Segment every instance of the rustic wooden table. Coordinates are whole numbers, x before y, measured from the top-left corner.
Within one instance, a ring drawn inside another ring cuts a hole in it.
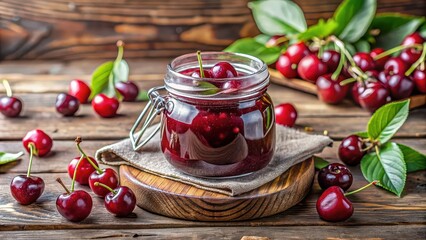
[[[100,198],[94,197],[94,208],[90,217],[81,223],[72,223],[62,218],[56,210],[55,203],[56,197],[62,193],[62,188],[54,180],[60,176],[68,185],[70,181],[66,171],[67,165],[72,158],[78,155],[74,146],[73,139],[80,134],[86,141],[82,144],[88,153],[93,154],[98,148],[126,137],[133,122],[144,106],[144,103],[123,103],[119,110],[120,115],[112,119],[102,119],[96,116],[89,105],[84,105],[75,118],[63,118],[56,113],[54,104],[57,93],[65,91],[70,80],[74,78],[90,79],[89,75],[101,61],[88,61],[58,62],[40,62],[34,61],[4,62],[0,63],[0,77],[9,79],[14,90],[24,101],[23,117],[15,119],[6,119],[0,116],[0,151],[15,152],[24,150],[20,141],[27,131],[40,127],[54,138],[54,151],[48,157],[34,160],[33,174],[42,177],[46,184],[45,192],[36,203],[28,206],[22,206],[16,203],[9,193],[9,184],[14,175],[26,173],[28,153],[18,162],[0,166],[0,239],[13,238],[33,239],[94,238],[128,238],[141,237],[145,239],[157,238],[172,239],[240,239],[244,236],[259,236],[274,239],[299,238],[379,238],[426,239],[426,178],[425,171],[409,174],[403,196],[399,198],[394,195],[379,188],[372,187],[350,198],[354,202],[355,213],[349,220],[339,223],[330,223],[320,220],[315,209],[315,203],[321,191],[317,183],[313,184],[312,191],[302,202],[285,212],[274,216],[250,221],[234,222],[196,222],[173,219],[153,214],[138,208],[135,211],[137,218],[117,218],[107,213]],[[276,85],[271,85],[269,92],[275,103],[288,102],[294,103],[299,113],[297,128],[312,127],[315,133],[322,134],[325,129],[335,141],[334,146],[325,150],[320,156],[331,162],[339,162],[336,156],[339,140],[351,133],[363,130],[369,118],[369,114],[348,102],[338,106],[330,106],[322,103],[313,96]],[[411,110],[409,119],[396,136],[396,141],[406,144],[426,153],[426,108]],[[146,89],[161,84],[167,58],[130,61],[132,74],[131,79],[137,81],[140,87]],[[354,177],[353,189],[360,187],[366,183],[358,167],[351,167]]]

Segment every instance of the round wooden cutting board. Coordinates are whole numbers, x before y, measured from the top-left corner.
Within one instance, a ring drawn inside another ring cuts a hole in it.
[[[309,191],[315,174],[313,159],[309,159],[292,167],[282,175],[274,180],[254,190],[244,194],[233,197],[209,191],[204,190],[185,184],[153,175],[125,165],[120,166],[120,180],[122,185],[130,187],[136,194],[138,206],[144,209],[158,214],[180,219],[204,221],[229,221],[253,219],[269,216],[282,212],[300,202],[306,195]]]

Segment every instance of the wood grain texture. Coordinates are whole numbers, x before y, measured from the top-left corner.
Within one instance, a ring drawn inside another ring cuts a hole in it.
[[[136,196],[138,206],[144,209],[161,215],[188,220],[205,221],[233,221],[255,219],[273,215],[284,211],[298,203],[304,198],[310,189],[315,172],[313,159],[309,159],[292,167],[281,176],[255,190],[233,197],[205,190],[186,184],[156,176],[152,174],[144,172],[130,166],[121,165],[120,170],[120,183],[132,189]]]

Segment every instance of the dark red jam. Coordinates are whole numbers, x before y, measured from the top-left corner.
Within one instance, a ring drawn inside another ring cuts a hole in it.
[[[244,175],[265,168],[272,158],[275,146],[275,121],[272,102],[268,94],[264,91],[250,99],[214,101],[181,98],[171,95],[168,100],[170,108],[162,114],[161,148],[167,160],[176,168],[188,174],[203,177],[227,177]]]

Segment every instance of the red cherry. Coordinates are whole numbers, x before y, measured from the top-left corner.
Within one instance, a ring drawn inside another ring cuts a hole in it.
[[[95,171],[90,175],[89,180],[89,185],[93,192],[100,197],[105,197],[110,191],[107,189],[103,187],[99,186],[95,186],[95,183],[98,182],[104,184],[113,189],[118,187],[119,184],[118,175],[114,170],[110,168],[102,169],[100,174],[98,171]]]
[[[321,218],[327,221],[334,222],[343,221],[347,219],[352,216],[354,210],[352,204],[345,196],[343,191],[340,187],[336,186],[331,186],[323,192],[317,201],[316,208],[318,213]]]
[[[323,75],[328,72],[327,65],[320,60],[316,55],[312,54],[302,58],[302,59],[299,63],[297,70],[300,77],[305,80],[315,83],[317,80],[319,76]]]
[[[190,75],[191,77],[198,78],[202,78],[200,72],[200,70],[198,69],[194,70]],[[204,78],[212,78],[212,75],[210,71],[208,70],[203,70],[204,74]]]
[[[338,151],[339,159],[343,162],[348,165],[352,165],[353,166],[359,164],[365,153],[363,150],[366,147],[362,140],[359,136],[355,135],[351,135],[343,139],[339,146]],[[348,190],[343,187],[341,187],[345,190]]]
[[[426,93],[426,70],[422,70],[418,69],[417,70],[416,69],[412,75],[412,77],[418,91],[422,93]]]
[[[45,186],[43,179],[39,177],[33,176],[19,175],[14,177],[10,185],[10,190],[12,195],[16,200],[19,203],[23,205],[27,205],[32,203],[36,201],[40,197],[44,190]]]
[[[89,178],[91,174],[95,171],[96,171],[96,168],[92,166],[92,165],[87,158],[83,158],[79,164],[78,165],[77,173],[76,176],[75,181],[83,185],[88,185],[89,183]],[[75,171],[76,171],[76,166],[80,159],[80,157],[75,157],[77,158],[72,159],[70,163],[68,165],[68,173],[70,178],[72,179]],[[87,157],[91,160],[94,165],[98,166],[98,164],[94,158],[90,157]]]
[[[30,154],[30,144],[34,144],[34,145],[36,149],[35,155],[40,157],[44,156],[49,153],[53,145],[53,140],[46,133],[39,129],[34,129],[36,130],[29,131],[24,137],[22,141],[24,147]]]
[[[353,101],[358,105],[360,105],[359,100],[359,95],[365,90],[364,83],[357,81],[352,86],[352,91],[351,93]]]
[[[406,98],[410,96],[414,88],[414,82],[409,78],[403,75],[391,75],[387,83],[387,86],[390,91],[392,99],[401,99]]]
[[[320,186],[322,189],[326,189],[332,186],[337,186],[345,190],[349,189],[352,184],[353,180],[353,176],[350,171],[345,165],[338,163],[332,163],[321,169],[320,170],[318,174],[318,182]]]
[[[388,90],[382,83],[378,82],[369,82],[365,84],[365,89],[358,97],[360,105],[365,109],[371,112],[373,112],[388,102],[388,98],[390,94]]]
[[[237,77],[238,75],[237,71],[235,69],[230,63],[226,62],[218,62],[210,69],[213,78],[228,78]]]
[[[357,52],[353,57],[353,59],[356,64],[362,71],[373,70],[376,68],[375,63],[373,59],[368,53],[362,52]]]
[[[328,71],[332,73],[333,72],[336,70],[339,64],[340,58],[340,53],[336,51],[332,50],[328,50],[324,51],[321,59],[327,66],[328,67]]]
[[[108,118],[113,117],[115,116],[119,106],[119,101],[115,98],[111,98],[107,96],[104,94],[97,94],[92,101],[92,106],[95,112],[100,116],[104,118]]]
[[[301,61],[301,59],[307,56],[311,53],[308,47],[303,42],[299,42],[288,47],[285,53],[290,59],[291,62],[297,64]]]
[[[88,99],[91,93],[91,89],[89,87],[85,82],[81,80],[75,79],[70,82],[69,89],[68,93],[73,96],[77,98],[82,104],[87,102]]]
[[[62,93],[57,96],[55,105],[57,112],[65,116],[72,116],[78,111],[80,103],[78,99],[75,97],[71,95],[64,93]]]
[[[138,96],[139,92],[139,88],[138,87],[135,83],[131,81],[123,82],[120,81],[115,84],[115,87],[119,93],[123,96],[123,101],[128,102],[132,102],[136,100]]]
[[[379,59],[375,60],[376,69],[378,70],[382,70],[383,69],[385,64],[391,57],[390,55],[383,57]],[[370,55],[373,59],[378,55],[386,51],[382,48],[375,48],[371,50]]]
[[[78,222],[82,221],[87,218],[90,214],[92,209],[93,204],[91,196],[86,192],[82,190],[78,190],[62,194],[57,198],[56,202],[56,206],[58,211],[62,216],[70,221],[74,222]]]
[[[326,103],[332,104],[336,104],[342,102],[345,97],[346,96],[349,89],[349,85],[340,86],[340,82],[344,80],[343,76],[339,75],[337,79],[335,80],[332,79],[332,73],[328,73],[330,74],[323,75],[319,77],[316,83],[317,88],[318,92],[318,96],[320,100]]]
[[[284,77],[289,78],[295,78],[298,76],[297,71],[297,64],[291,62],[289,57],[285,54],[282,54],[276,63],[276,68]]]
[[[292,104],[288,103],[283,103],[275,107],[275,111],[276,123],[282,125],[289,127],[293,127],[297,118],[297,112],[295,108]]]
[[[113,189],[98,182],[94,185],[106,188],[109,192],[105,197],[104,204],[106,209],[111,213],[117,216],[122,217],[127,216],[132,213],[136,205],[136,199],[135,195],[131,189],[125,186],[121,186],[117,188]]]
[[[418,50],[414,48],[409,48],[403,50],[400,55],[401,60],[402,60],[407,64],[405,65],[410,66],[413,64],[419,59],[421,55],[421,51]]]
[[[419,32],[415,32],[405,37],[401,44],[402,45],[406,46],[414,44],[423,44],[423,43],[425,40],[420,34]]]
[[[7,96],[0,98],[0,111],[4,116],[12,118],[19,116],[21,112],[22,108],[22,101],[18,98],[12,96],[10,97]]]
[[[384,67],[384,70],[388,75],[403,74],[408,70],[408,67],[402,59],[395,57],[394,58],[390,58],[386,63]]]

